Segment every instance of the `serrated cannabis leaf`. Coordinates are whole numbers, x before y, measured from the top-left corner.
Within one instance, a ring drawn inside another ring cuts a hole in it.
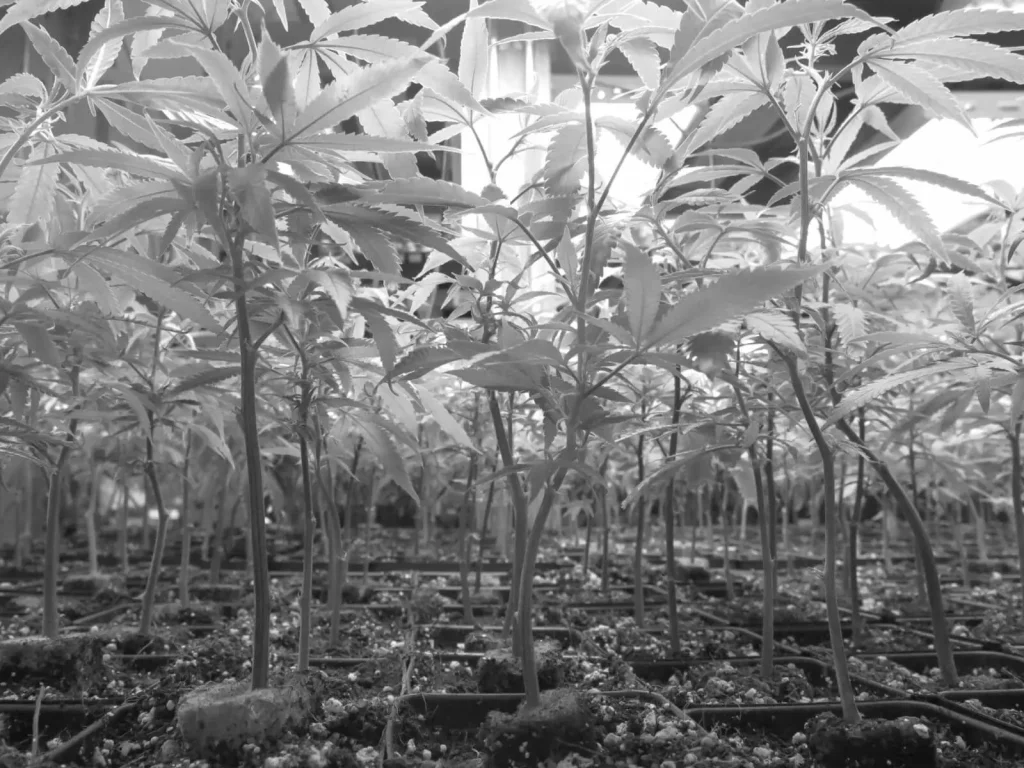
[[[486,19],[480,17],[467,18],[463,26],[458,73],[458,79],[476,99],[481,98],[487,87],[490,58],[490,42]],[[478,0],[470,0],[469,6],[470,13],[478,7]]]
[[[460,354],[445,346],[436,345],[418,348],[402,357],[389,372],[388,379],[416,379],[442,366],[463,359]]]
[[[1024,30],[1024,14],[1008,10],[977,8],[967,8],[927,15],[902,27],[891,40],[897,44],[932,38],[959,37]]]
[[[216,332],[220,330],[220,325],[212,314],[192,296],[172,284],[169,279],[168,268],[143,257],[110,249],[92,251],[89,256],[90,264],[110,274],[126,285],[144,294],[154,301],[175,312],[183,318],[191,320],[204,329]]]
[[[64,48],[42,28],[27,22],[21,25],[30,42],[55,77],[72,93],[77,91],[77,82],[74,61]],[[0,29],[13,11],[12,9],[0,22]]]
[[[951,119],[973,131],[972,125],[960,103],[948,88],[938,79],[921,66],[903,62],[872,60],[868,63],[879,78],[898,92],[936,117]]]
[[[26,322],[17,322],[13,324],[25,341],[29,349],[41,362],[59,369],[62,364],[63,356],[54,343],[47,329],[38,324]]]
[[[861,190],[878,203],[901,224],[917,237],[933,252],[945,260],[946,252],[940,233],[928,214],[914,195],[896,182],[884,177],[870,177],[860,176],[847,182]]]
[[[362,314],[371,333],[386,372],[394,369],[399,355],[399,346],[393,329],[381,313],[363,310]]]
[[[454,439],[456,443],[467,449],[474,449],[472,440],[458,421],[438,399],[421,387],[417,391],[417,396],[424,409],[450,437]]]
[[[863,336],[866,331],[866,316],[861,308],[849,304],[835,304],[831,306],[839,333],[840,340],[845,346]]]
[[[563,126],[557,131],[549,144],[545,158],[544,176],[547,189],[551,194],[560,195],[578,191],[586,172],[587,142],[585,125],[575,122]]]
[[[973,336],[977,334],[977,325],[975,316],[973,290],[969,278],[962,274],[955,274],[950,276],[947,284],[949,305],[952,312],[958,321],[964,333]]]
[[[16,25],[55,11],[65,9],[84,4],[88,0],[18,0],[0,19],[0,34]]]
[[[157,157],[136,155],[110,150],[74,150],[52,154],[38,160],[33,160],[25,165],[33,165],[39,163],[70,163],[121,171],[145,177],[186,182],[186,177],[171,164]]]
[[[489,205],[490,201],[479,195],[470,192],[460,185],[454,183],[426,178],[416,178],[391,181],[365,187],[360,198],[367,203],[390,203],[402,205],[425,205],[471,209]]]
[[[834,409],[823,426],[831,426],[849,414],[868,404],[882,395],[902,385],[940,374],[973,368],[977,365],[973,361],[960,360],[956,361],[937,363],[920,368],[888,375],[856,389],[844,393],[842,402]]]
[[[694,335],[711,329],[759,308],[763,303],[788,291],[821,272],[824,266],[782,269],[763,267],[726,274],[710,285],[684,295],[656,326],[647,339],[647,346],[674,346]]]
[[[840,0],[788,0],[750,12],[746,12],[693,42],[682,56],[672,67],[662,84],[663,88],[674,85],[686,76],[726,54],[759,34],[784,28],[848,17],[858,17],[870,22],[870,16],[863,11]],[[684,16],[683,24],[688,23]]]
[[[368,108],[381,99],[389,99],[405,90],[412,77],[425,66],[429,58],[424,56],[418,58],[389,61],[361,68],[351,75],[334,81],[309,103],[289,127],[284,145],[298,141],[332,127]]]
[[[660,275],[649,255],[631,243],[624,241],[622,246],[626,253],[623,275],[627,312],[631,331],[638,349],[642,347],[647,336],[653,327],[658,313],[662,293]]]
[[[299,6],[301,7],[312,24],[317,27],[324,23],[331,15],[330,5],[329,7],[327,0],[297,0]]]
[[[621,51],[631,66],[647,88],[653,90],[659,86],[661,77],[661,60],[657,47],[651,40],[644,38],[635,38],[624,42],[619,46]]]
[[[799,354],[804,354],[806,350],[804,343],[791,317],[787,314],[776,311],[759,311],[745,315],[744,320],[750,330],[756,333],[765,340]]]
[[[20,172],[11,198],[6,222],[11,225],[22,225],[37,224],[46,233],[55,209],[57,184],[61,166],[49,160],[56,154],[53,147],[48,143],[39,143],[32,148],[29,160]]]
[[[80,55],[76,74],[84,78],[84,87],[88,89],[94,87],[115,62],[121,50],[121,39],[117,38],[96,47],[89,51],[88,59]],[[124,20],[124,11],[121,0],[106,0],[104,6],[97,14],[93,21],[90,31],[90,41],[95,40],[100,34]]]

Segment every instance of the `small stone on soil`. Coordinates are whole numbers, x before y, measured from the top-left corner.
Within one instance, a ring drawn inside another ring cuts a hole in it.
[[[98,634],[65,634],[54,640],[39,636],[29,636],[14,638],[0,642],[0,683],[34,684],[45,683],[63,692],[83,692],[89,690],[107,678],[107,667],[103,661],[104,650],[107,640]]]
[[[937,754],[933,731],[915,717],[902,717],[892,721],[871,719],[854,725],[846,723],[835,715],[827,714],[812,719],[805,727],[809,734],[808,742],[813,758],[824,768],[936,768]]]
[[[309,692],[300,684],[294,682],[283,686],[252,690],[247,682],[230,682],[205,686],[185,695],[177,706],[177,724],[183,740],[198,757],[210,757],[236,754],[241,749],[259,750],[261,746],[278,739],[288,730],[303,725],[308,718],[311,700]]]

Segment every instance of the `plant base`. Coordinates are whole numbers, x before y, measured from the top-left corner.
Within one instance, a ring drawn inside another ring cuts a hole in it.
[[[107,669],[103,657],[108,637],[94,633],[82,634],[65,634],[54,640],[40,636],[19,637],[0,642],[0,684],[45,684],[66,693],[88,691],[107,679]]]
[[[192,753],[201,758],[216,758],[229,762],[241,758],[244,744],[251,744],[263,747],[280,739],[287,731],[304,728],[312,708],[312,695],[300,680],[293,680],[280,686],[251,690],[249,682],[217,683],[197,689],[184,696],[177,706],[177,725],[182,739]]]
[[[508,648],[489,650],[477,666],[477,690],[482,693],[521,693],[525,691],[522,663]],[[535,661],[537,666],[538,682],[542,690],[558,688],[563,682],[564,672],[561,662],[560,646],[556,642],[542,640],[535,643]]]
[[[570,689],[557,689],[542,693],[539,706],[529,710],[521,709],[513,715],[492,712],[479,732],[489,755],[488,764],[494,768],[506,768],[513,765],[538,766],[549,760],[556,762],[579,748],[593,745],[593,714],[588,700],[578,692]]]
[[[815,760],[824,768],[936,768],[937,760],[934,729],[918,717],[901,717],[894,720],[867,719],[856,725],[848,724],[835,714],[822,714],[805,724],[805,731],[808,735],[808,745]]]

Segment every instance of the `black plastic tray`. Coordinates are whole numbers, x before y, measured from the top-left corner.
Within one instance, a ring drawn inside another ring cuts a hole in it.
[[[893,719],[903,716],[916,716],[943,723],[972,746],[993,746],[1007,753],[1024,755],[1024,736],[934,702],[915,700],[892,700],[888,701],[861,701],[856,705],[863,716],[872,718]],[[787,705],[767,705],[747,707],[705,707],[688,709],[687,714],[706,729],[725,725],[747,733],[756,730],[766,730],[787,740],[802,730],[806,722],[816,715],[827,712],[841,715],[841,705],[837,702]]]

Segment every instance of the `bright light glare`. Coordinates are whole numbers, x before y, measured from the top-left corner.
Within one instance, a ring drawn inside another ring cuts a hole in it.
[[[1018,190],[1024,183],[1024,138],[1010,138],[992,141],[1001,132],[993,130],[998,121],[980,118],[972,121],[978,136],[954,121],[947,119],[931,121],[877,162],[875,166],[902,167],[934,171],[979,185],[1002,179]],[[871,218],[871,223],[848,211],[842,212],[844,245],[871,244],[886,247],[898,247],[917,238],[882,207],[859,189],[847,187],[832,200],[835,207],[854,206]],[[949,232],[986,209],[986,203],[928,183],[898,179],[898,183],[914,195],[940,232]]]

